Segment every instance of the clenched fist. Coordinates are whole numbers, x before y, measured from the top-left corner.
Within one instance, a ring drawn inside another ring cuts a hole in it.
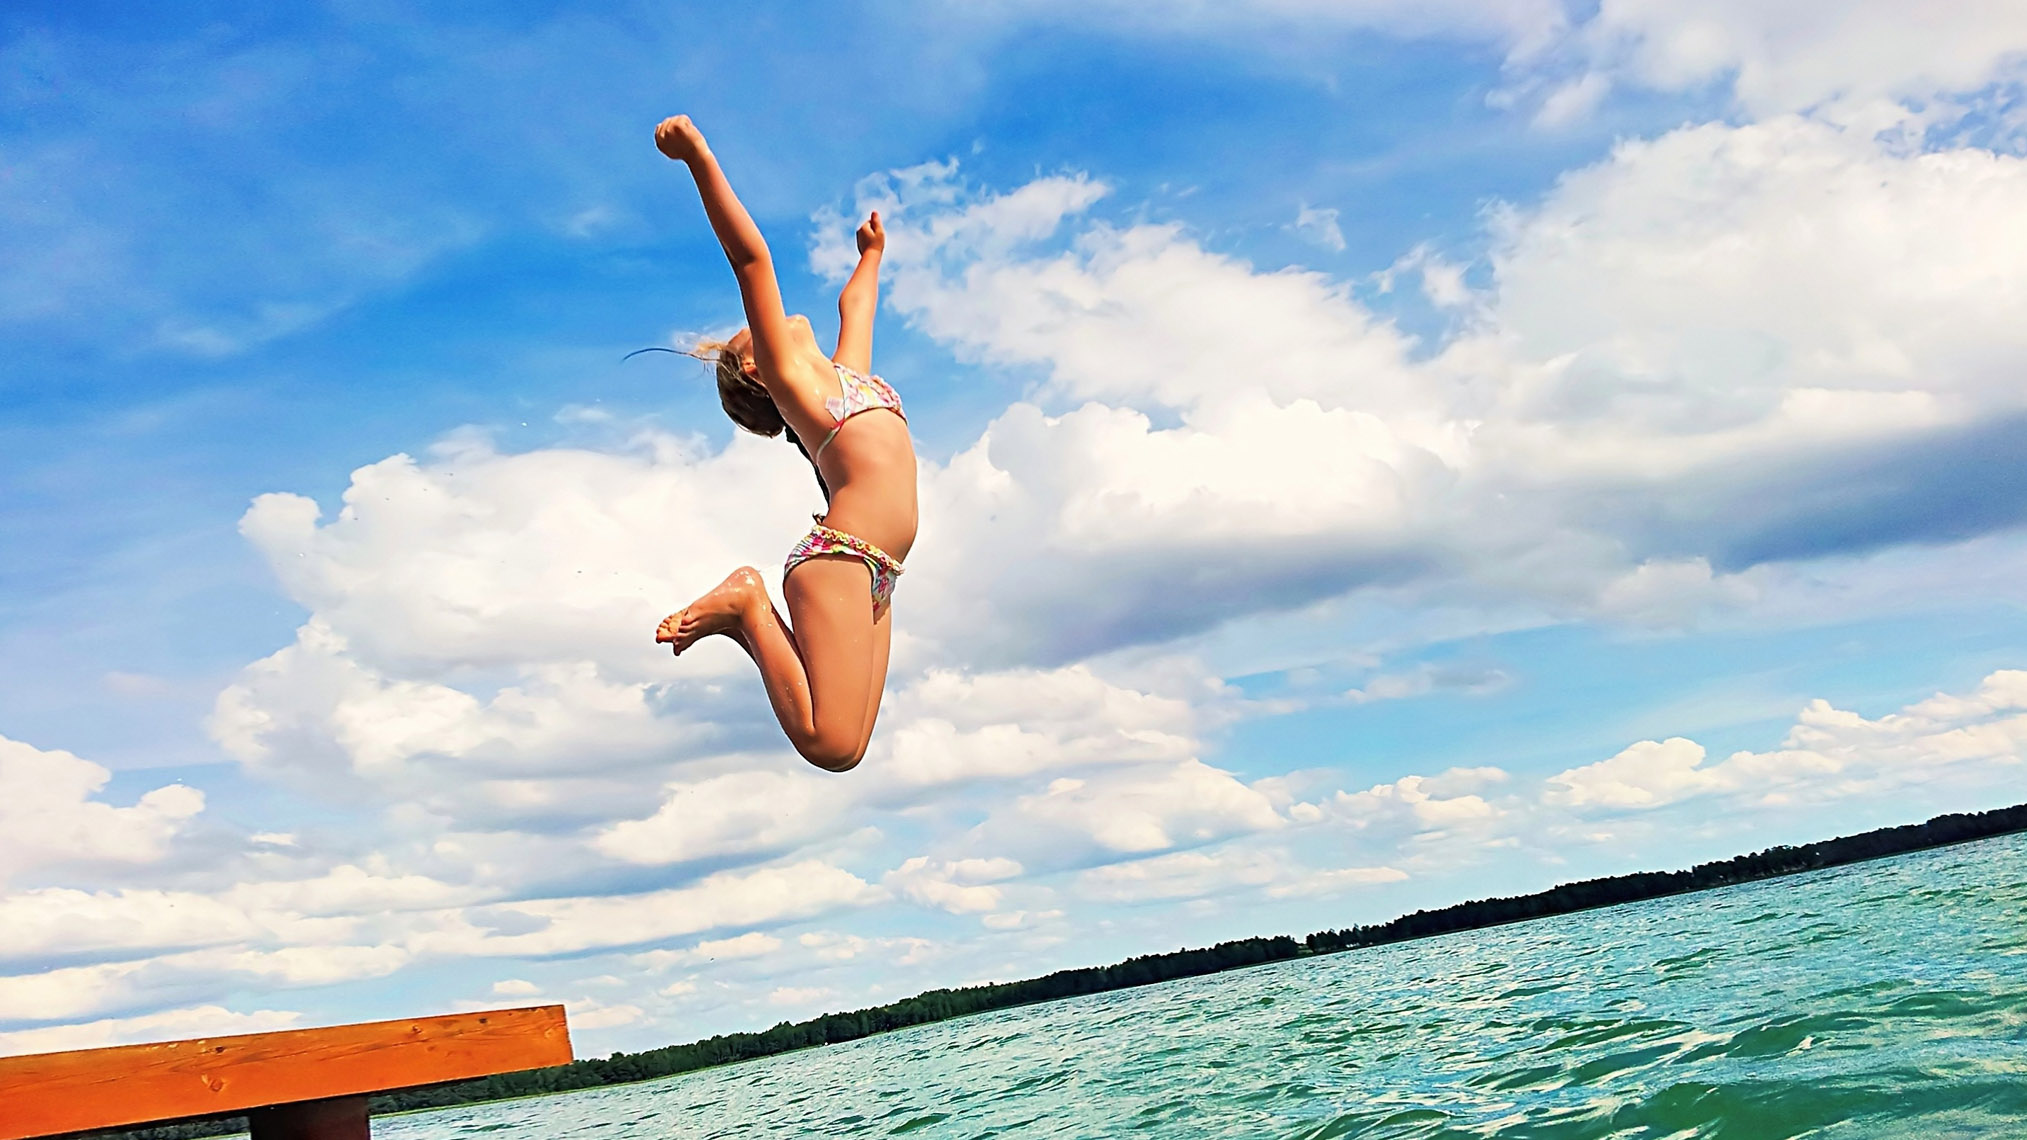
[[[656,128],[655,137],[657,148],[671,160],[689,162],[705,153],[706,146],[703,136],[687,115],[676,115],[663,120]]]
[[[858,228],[855,235],[858,252],[863,256],[869,251],[880,252],[884,250],[886,238],[883,224],[877,211],[873,211],[866,222]]]

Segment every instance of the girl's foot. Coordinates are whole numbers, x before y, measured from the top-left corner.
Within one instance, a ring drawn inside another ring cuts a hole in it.
[[[735,635],[745,614],[756,602],[765,603],[764,584],[753,567],[742,567],[731,574],[715,588],[662,622],[656,633],[656,642],[671,644],[674,654],[678,655],[703,638],[718,634]]]

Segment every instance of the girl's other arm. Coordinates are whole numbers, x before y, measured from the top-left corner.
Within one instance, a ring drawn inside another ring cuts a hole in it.
[[[871,372],[872,333],[877,304],[879,264],[883,255],[885,241],[884,226],[875,210],[855,234],[860,261],[839,296],[840,330],[837,347],[832,360],[862,374]]]
[[[708,219],[735,272],[754,345],[754,356],[764,382],[780,376],[779,363],[793,359],[786,317],[769,251],[758,227],[738,199],[702,135],[686,115],[667,118],[656,129],[656,145],[666,157],[686,164],[695,181]]]

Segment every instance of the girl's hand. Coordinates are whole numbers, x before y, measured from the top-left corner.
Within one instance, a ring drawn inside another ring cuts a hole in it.
[[[656,127],[655,136],[657,148],[671,160],[689,162],[703,155],[707,148],[703,136],[687,115],[677,115],[665,119]]]
[[[877,211],[873,211],[866,222],[861,225],[855,233],[858,252],[863,256],[869,252],[883,252],[886,241],[884,227]]]

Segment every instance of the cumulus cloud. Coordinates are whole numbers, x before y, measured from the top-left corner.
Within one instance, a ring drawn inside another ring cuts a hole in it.
[[[1772,806],[1887,793],[1910,785],[1958,782],[1975,786],[2018,771],[2027,753],[2027,671],[2001,670],[1988,675],[1974,692],[1964,695],[1940,694],[1873,721],[1819,699],[1804,708],[1779,749],[1766,752],[1739,751],[1711,765],[1702,746],[1686,738],[1639,742],[1603,761],[1563,771],[1545,781],[1544,801],[1581,812],[1622,812],[1659,808],[1701,795],[1727,795],[1754,806]]]
[[[1152,692],[1106,680],[1083,663],[1052,669],[1019,669],[979,672],[934,667],[888,698],[878,761],[867,774],[877,783],[898,785],[891,794],[913,798],[930,786],[1026,777],[1053,770],[1096,765],[1124,765],[1183,760],[1195,754],[1198,724],[1214,709],[1222,692],[1200,675],[1180,692]]]
[[[88,891],[71,888],[41,888],[12,891],[0,897],[0,960],[20,961],[56,954],[83,954],[113,950],[156,950],[231,943],[260,935],[266,929],[243,908],[213,896],[196,892],[137,889]]]
[[[1677,737],[1662,741],[1641,741],[1604,761],[1560,773],[1550,778],[1546,798],[1550,802],[1577,808],[1650,808],[1726,786],[1726,782],[1704,766],[1705,749],[1691,740]]]
[[[977,913],[995,910],[1001,904],[1002,892],[989,884],[1018,876],[1024,871],[1020,863],[1003,857],[970,858],[947,861],[933,861],[924,855],[909,859],[885,877],[884,884],[902,897],[920,905],[938,908],[957,914]]]
[[[97,953],[119,960],[0,976],[0,1021],[42,1021],[123,1011],[148,1000],[217,1000],[248,986],[265,989],[319,986],[388,975],[418,960],[472,957],[549,957],[659,943],[714,930],[772,926],[864,906],[883,894],[849,872],[807,858],[795,863],[708,875],[684,886],[641,892],[484,902],[460,892],[419,891],[393,880],[389,890],[333,892],[316,884],[256,883],[215,896],[186,892],[37,890],[11,893],[0,900],[0,960],[18,963]],[[649,968],[748,954],[779,943],[757,930],[644,960]],[[390,909],[374,907],[376,892]],[[345,912],[319,916],[315,909]]]
[[[657,949],[633,955],[630,960],[642,967],[657,972],[678,967],[701,965],[707,962],[765,957],[781,947],[781,939],[759,931],[751,931],[734,937],[702,941],[687,949]]]
[[[151,1041],[265,1032],[290,1028],[302,1020],[299,1012],[267,1009],[240,1014],[215,1004],[159,1011],[134,1017],[102,1019],[65,1025],[0,1032],[0,1056],[96,1048]]]
[[[1302,865],[1283,849],[1226,848],[1210,851],[1185,851],[1094,868],[1080,873],[1075,888],[1082,897],[1107,903],[1134,903],[1197,898],[1250,890],[1275,898],[1334,894],[1354,887],[1405,880],[1408,876],[1399,869],[1382,866],[1320,870]]]
[[[871,938],[832,931],[814,931],[798,936],[797,943],[823,961],[835,962],[852,960],[872,952],[878,952],[876,956],[900,966],[916,965],[941,953],[945,946],[931,940],[909,936]]]
[[[792,864],[710,875],[688,886],[642,893],[538,899],[443,913],[430,928],[416,931],[407,941],[418,951],[441,956],[543,956],[653,943],[713,929],[774,924],[874,902],[878,893],[853,874],[813,859]]]
[[[1275,829],[1286,823],[1265,794],[1238,781],[1231,774],[1193,759],[1176,765],[1053,779],[1042,792],[1019,797],[1010,811],[999,813],[983,827],[986,833],[1058,861],[1095,852],[1146,853],[1184,845],[1197,845],[1245,833]]]
[[[1552,130],[1570,125],[1589,117],[1610,90],[1611,83],[1607,76],[1598,72],[1590,72],[1555,87],[1543,98],[1533,120],[1535,127]]]
[[[611,1028],[632,1024],[641,1020],[646,1014],[639,1006],[625,1003],[609,1004],[593,999],[581,999],[567,1003],[568,1018],[573,1027],[582,1030],[593,1030]]]
[[[2003,0],[1949,4],[1912,21],[1904,7],[1880,0],[1853,3],[1813,0],[1769,6],[1744,0],[1663,0],[1659,2],[1604,4],[1572,31],[1570,45],[1597,69],[1591,75],[1617,75],[1651,88],[1675,92],[1723,81],[1744,108],[1763,114],[1804,109],[1835,101],[1849,103],[1970,92],[1995,82],[2020,79],[2027,50],[2027,12]]]
[[[1339,791],[1319,804],[1295,805],[1290,816],[1304,824],[1328,818],[1385,841],[1413,836],[1443,836],[1460,833],[1483,833],[1497,826],[1511,811],[1481,794],[1507,782],[1510,777],[1502,769],[1489,767],[1453,768],[1435,776],[1409,775],[1356,792]]]
[[[1254,50],[1289,51],[1292,30],[1298,43],[1338,30],[1488,43],[1505,52],[1506,85],[1493,93],[1494,106],[1530,108],[1535,126],[1555,128],[1583,119],[1615,87],[1679,93],[1715,88],[1755,115],[1965,95],[1995,84],[2018,84],[2027,72],[2027,16],[2007,0],[1966,0],[1909,20],[1906,7],[1887,0],[1804,0],[1772,5],[1745,0],[1642,0],[1632,3],[1576,4],[1563,0],[1518,0],[1508,3],[1427,3],[1416,0],[1361,0],[1351,3],[1268,0],[1212,5],[1183,0],[1154,3],[1024,4],[1017,18],[1065,20],[1123,27],[1147,36],[1249,37]],[[987,5],[985,12],[1017,13]]]
[[[1389,272],[1419,269],[1432,297],[1470,315],[1433,359],[1414,360],[1408,339],[1336,284],[1312,273],[1262,271],[1205,250],[1177,227],[1079,221],[1098,200],[1084,179],[1057,175],[1006,195],[974,190],[948,165],[868,181],[857,203],[892,218],[892,303],[925,331],[985,364],[1043,371],[1045,382],[930,479],[926,497],[951,524],[921,555],[928,635],[952,654],[1072,658],[1109,646],[1174,638],[1209,624],[1363,589],[1405,586],[1655,626],[1687,624],[1753,602],[1752,567],[1918,541],[1953,542],[2022,521],[2010,481],[1974,478],[1946,458],[1971,448],[2010,458],[2027,404],[2011,378],[2027,346],[2006,304],[2027,268],[2003,240],[2027,215],[2027,161],[1972,147],[1913,152],[1869,130],[1792,116],[1744,126],[1703,125],[1621,145],[1608,159],[1567,175],[1540,204],[1495,212],[1482,294],[1424,249]],[[998,550],[1047,552],[1015,572]],[[819,265],[846,239],[841,227],[819,242]]]
[[[1299,208],[1296,219],[1288,228],[1295,234],[1316,245],[1334,252],[1343,252],[1346,244],[1339,222],[1339,211],[1334,208],[1318,208],[1304,205]]]
[[[709,645],[676,667],[650,643],[660,617],[744,562],[775,566],[796,509],[813,492],[778,455],[744,439],[709,457],[668,436],[646,435],[620,454],[550,450],[505,457],[474,437],[457,437],[426,464],[398,456],[356,471],[342,510],[320,526],[318,505],[294,495],[263,495],[242,519],[242,532],[266,555],[289,594],[313,611],[292,645],[249,667],[218,698],[210,729],[222,746],[253,770],[348,797],[418,800],[447,819],[551,831],[620,815],[639,801],[639,772],[704,752],[734,750],[773,725],[758,692],[720,693],[718,676],[751,667]],[[651,830],[636,828],[610,840],[641,856]],[[673,517],[691,517],[695,526],[670,528]]]
[[[1905,7],[1885,0],[1804,0],[1771,6],[1744,0],[1672,0],[1576,5],[1555,0],[1493,4],[1429,4],[1398,0],[1337,4],[1258,0],[1246,4],[1210,5],[1182,2],[1131,5],[1134,26],[1146,34],[1216,35],[1284,33],[1288,27],[1364,29],[1397,36],[1459,38],[1493,43],[1506,49],[1509,84],[1497,102],[1512,103],[1531,95],[1537,125],[1559,126],[1585,115],[1614,84],[1671,93],[1716,86],[1754,114],[1973,92],[1995,83],[2019,82],[2027,59],[2027,16],[2005,0],[1975,0],[1943,7],[1910,21]],[[1085,4],[1071,10],[1052,5],[1026,6],[1025,14],[1111,22],[1125,19],[1121,4]]]
[[[852,791],[839,789],[837,781],[799,768],[784,771],[763,769],[666,786],[662,806],[646,820],[623,820],[601,830],[591,842],[604,854],[629,863],[670,864],[730,854],[788,849],[806,843],[849,808]]]
[[[1346,698],[1356,704],[1420,697],[1440,692],[1457,692],[1475,694],[1494,692],[1508,685],[1511,679],[1502,669],[1486,666],[1445,665],[1425,663],[1407,672],[1383,674],[1373,677],[1361,686],[1345,692]]]
[[[107,769],[64,750],[45,751],[0,735],[0,885],[33,868],[56,863],[146,864],[164,858],[170,842],[204,808],[204,794],[182,784],[170,784],[145,793],[130,807],[119,807],[96,798],[111,777]]]

